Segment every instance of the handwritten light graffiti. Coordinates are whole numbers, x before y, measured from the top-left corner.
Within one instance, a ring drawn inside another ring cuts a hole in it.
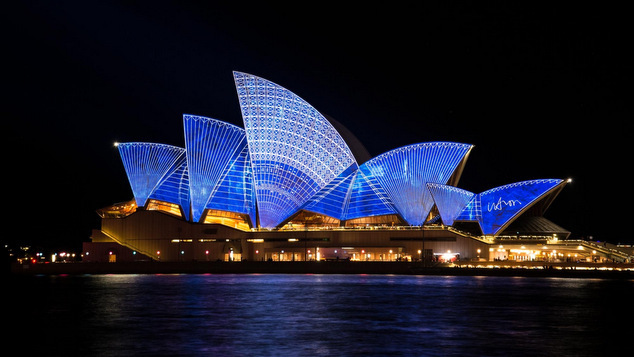
[[[442,185],[428,185],[443,220],[447,217],[449,221],[478,222],[484,235],[496,235],[507,227],[515,219],[519,217],[536,202],[542,199],[555,190],[562,187],[564,181],[560,179],[540,179],[518,182],[498,187],[476,194],[450,186]],[[454,208],[455,204],[464,208],[458,213]]]
[[[504,207],[508,206],[513,207],[516,205],[520,205],[523,203],[518,200],[513,200],[505,201],[500,196],[497,202],[488,203],[487,206],[488,213],[494,210],[499,211],[503,210]]]

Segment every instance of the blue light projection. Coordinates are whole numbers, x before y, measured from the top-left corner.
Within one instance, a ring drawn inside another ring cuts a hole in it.
[[[479,223],[483,233],[486,235],[496,235],[511,223],[516,218],[554,189],[565,183],[562,179],[539,179],[519,182],[497,187],[473,196],[471,199],[455,219],[455,221],[475,221]]]
[[[531,206],[542,197],[556,187],[564,182],[564,180],[558,179],[542,179],[538,180],[532,180],[514,183],[494,188],[490,190],[478,194],[482,213],[481,227],[484,234],[496,234],[503,230],[512,220]]]
[[[471,199],[464,208],[457,216],[453,221],[469,221],[478,222],[478,223],[482,222],[482,212],[480,204],[480,199],[479,195],[473,194]]]
[[[240,72],[233,72],[246,133],[250,157],[253,171],[260,225],[266,228],[275,228],[294,213],[314,195],[349,167],[356,162],[352,153],[343,139],[326,118],[308,103],[290,91],[274,83],[256,76]]]
[[[435,183],[428,183],[427,186],[438,209],[442,220],[445,225],[451,226],[456,218],[465,208],[475,195],[474,193],[452,186]]]
[[[143,207],[152,199],[180,205],[184,219],[197,222],[203,221],[205,210],[220,210],[248,215],[252,223],[268,229],[278,227],[300,210],[324,214],[342,221],[384,215],[398,215],[410,225],[422,225],[435,203],[445,226],[466,221],[478,223],[485,235],[496,235],[537,202],[563,184],[563,180],[555,179],[532,180],[505,185],[477,194],[448,185],[456,183],[462,166],[473,146],[468,144],[445,142],[419,143],[391,150],[359,166],[345,141],[327,119],[303,99],[275,83],[246,73],[233,72],[245,129],[214,119],[187,114],[183,116],[185,148],[155,143],[134,142],[118,144],[118,149],[138,207]]]
[[[219,183],[231,168],[235,161],[240,159],[244,160],[243,152],[247,144],[244,130],[231,124],[214,119],[199,116],[183,115],[185,138],[185,145],[187,153],[192,220],[199,222],[210,199],[220,187]]]
[[[250,216],[253,225],[256,221],[255,198],[253,187],[253,179],[251,171],[251,166],[248,154],[248,149],[245,145],[238,157],[231,163],[224,176],[217,186],[217,188],[210,198],[205,208],[247,214]]]
[[[434,203],[425,186],[428,180],[447,182],[472,147],[472,145],[441,142],[416,144],[393,150],[365,163],[355,171],[356,165],[350,168],[310,199],[303,209],[324,214],[343,220],[391,214],[398,214],[412,225],[420,225]]]
[[[468,144],[445,142],[431,142],[411,145],[392,150],[368,161],[364,165],[368,167],[374,177],[380,184],[393,202],[395,207],[403,218],[411,225],[422,225],[433,206],[433,200],[426,186],[427,183],[437,183],[446,184],[473,146]]]
[[[344,217],[346,220],[365,217],[368,217],[398,213],[392,202],[379,183],[370,171],[367,165],[363,164],[358,170],[350,191],[350,196],[348,204],[344,209],[345,213]]]
[[[323,214],[333,217],[340,220],[344,220],[346,209],[350,196],[350,187],[355,178],[358,167],[356,162],[343,172],[340,176],[333,180],[312,197],[301,209]]]
[[[171,172],[156,188],[148,198],[178,204],[181,208],[183,216],[186,220],[190,219],[189,213],[190,209],[189,181],[187,168],[186,155],[182,155],[174,165],[175,170],[168,170]]]
[[[178,164],[185,155],[185,149],[169,145],[153,143],[137,142],[117,143],[118,150],[131,186],[137,206],[141,207],[145,206],[149,197],[152,193],[162,182],[171,173],[178,168]]]

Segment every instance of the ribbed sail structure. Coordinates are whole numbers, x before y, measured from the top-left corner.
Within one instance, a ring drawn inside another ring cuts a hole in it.
[[[432,142],[411,145],[392,150],[369,161],[365,164],[393,202],[395,207],[403,218],[411,225],[422,225],[433,206],[433,200],[426,186],[427,183],[437,183],[446,184],[472,147],[472,145],[447,142]]]
[[[272,82],[246,73],[234,72],[234,77],[246,132],[255,186],[260,223],[262,227],[273,228],[282,223],[318,192],[355,162],[354,157],[347,145],[327,119],[307,102],[288,90]]]
[[[475,195],[474,193],[455,187],[447,185],[435,183],[428,183],[427,186],[438,209],[442,220],[445,225],[451,226],[456,218],[462,211]]]
[[[185,149],[169,145],[153,143],[139,142],[130,142],[128,143],[118,143],[118,149],[127,175],[130,183],[137,206],[144,207],[149,197],[161,182],[173,171],[177,169],[176,164],[185,156]]]
[[[480,202],[480,195],[474,195],[458,215],[453,221],[468,221],[482,223],[482,212]]]
[[[340,220],[345,220],[345,208],[349,199],[351,185],[354,180],[358,168],[356,164],[353,164],[338,177],[333,180],[310,199],[302,209],[327,215]]]
[[[214,119],[199,116],[183,115],[185,138],[185,144],[187,152],[187,162],[189,173],[189,182],[192,216],[192,220],[199,221],[211,197],[215,194],[221,180],[226,174],[235,160],[239,159],[246,146],[246,137],[243,129],[227,123]]]
[[[256,223],[255,200],[250,162],[248,153],[248,149],[245,145],[237,158],[232,162],[219,183],[217,188],[210,198],[205,208],[247,214],[251,217],[251,222]]]
[[[288,90],[272,82],[250,74],[235,71],[233,75],[245,128],[203,116],[183,115],[185,148],[155,143],[133,142],[118,144],[118,149],[137,204],[143,208],[149,199],[180,205],[185,219],[201,223],[207,210],[220,217],[250,217],[250,223],[265,228],[279,227],[301,210],[329,216],[342,221],[353,220],[385,215],[397,215],[410,225],[423,225],[435,204],[444,224],[450,226],[457,222],[477,222],[485,235],[496,235],[533,206],[531,213],[539,214],[551,202],[546,198],[541,206],[534,205],[562,186],[563,179],[545,179],[524,181],[502,186],[477,194],[450,185],[455,185],[472,145],[449,142],[419,143],[391,150],[360,165],[342,137],[328,120],[307,102]]]
[[[392,214],[398,214],[393,203],[373,175],[366,164],[361,165],[357,172],[351,189],[349,201],[345,209],[345,220],[358,218]]]
[[[187,168],[186,155],[182,155],[174,165],[175,170],[170,170],[171,173],[162,181],[149,197],[150,199],[154,199],[171,203],[175,203],[179,205],[183,211],[183,215],[186,220],[190,219],[189,181]]]

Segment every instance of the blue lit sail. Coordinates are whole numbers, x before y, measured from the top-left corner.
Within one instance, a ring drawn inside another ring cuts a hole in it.
[[[477,222],[484,235],[498,235],[513,221],[532,207],[534,212],[544,209],[549,201],[536,207],[538,202],[563,185],[564,180],[554,179],[530,180],[502,186],[477,194],[455,187],[472,145],[448,142],[434,142],[414,144],[395,149],[369,160],[359,165],[344,139],[329,120],[301,98],[275,83],[246,73],[233,72],[245,128],[202,116],[183,115],[185,148],[162,144],[135,142],[118,144],[118,149],[137,204],[143,208],[150,199],[180,205],[185,220],[203,222],[206,210],[213,210],[212,215],[249,217],[251,226],[277,228],[301,210],[322,214],[343,221],[395,214],[410,225],[422,225],[435,204],[444,224],[454,227],[456,222]],[[363,153],[358,147],[353,145],[356,153]]]
[[[358,168],[355,163],[342,173],[340,176],[333,180],[310,199],[302,209],[327,215],[340,220],[345,220],[345,209],[350,196],[350,187],[356,176],[356,172]]]
[[[368,217],[392,214],[398,214],[393,203],[373,175],[365,163],[357,170],[355,178],[351,188],[349,201],[344,210],[345,214],[344,216],[346,220],[364,217]]]
[[[128,143],[119,143],[118,148],[128,179],[130,183],[137,206],[144,207],[149,197],[159,184],[172,172],[178,168],[176,164],[185,156],[185,149],[169,145],[153,143],[137,142],[130,142]]]
[[[189,213],[190,209],[189,188],[189,181],[187,168],[186,155],[182,155],[174,165],[175,169],[169,171],[171,172],[156,188],[148,198],[177,204],[181,207],[183,215],[186,220],[190,220]]]
[[[445,225],[451,226],[456,218],[476,194],[456,187],[435,183],[428,183],[427,186],[438,209],[442,220]]]
[[[470,221],[479,223],[483,234],[488,235],[495,235],[502,231],[516,218],[541,199],[547,194],[564,183],[564,180],[558,179],[540,179],[519,182],[497,187],[473,196],[455,219],[455,221]]]
[[[217,186],[218,187],[211,196],[205,208],[209,209],[248,214],[253,225],[256,221],[255,212],[255,200],[251,170],[251,167],[248,154],[248,149],[245,145],[237,158],[231,162],[223,177]]]
[[[260,223],[262,227],[273,228],[282,223],[318,192],[355,162],[354,156],[343,139],[326,118],[308,103],[290,91],[272,82],[246,73],[233,72],[245,127],[254,179]]]
[[[481,227],[482,217],[482,212],[480,204],[480,196],[475,194],[474,194],[461,212],[457,216],[453,221],[465,221],[478,222]]]
[[[427,183],[435,183],[446,184],[472,147],[472,145],[447,142],[432,142],[411,145],[392,150],[369,161],[365,164],[393,202],[395,207],[403,218],[411,225],[422,225],[433,206],[433,200],[426,186]]]
[[[534,203],[553,189],[564,182],[562,179],[542,179],[534,180],[524,181],[497,187],[479,194],[480,203],[482,214],[481,226],[484,234],[496,234],[503,230],[511,221],[529,208]]]
[[[243,129],[227,123],[214,119],[199,116],[183,115],[185,138],[185,144],[187,152],[187,164],[189,172],[189,181],[192,216],[193,221],[199,221],[210,199],[215,193],[219,187],[219,183],[227,173],[234,161],[240,159],[246,145],[246,137]]]

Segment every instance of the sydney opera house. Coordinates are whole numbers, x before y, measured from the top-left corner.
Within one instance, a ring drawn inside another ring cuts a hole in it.
[[[102,227],[93,232],[92,241],[84,246],[86,260],[147,259],[162,261],[245,260],[287,261],[322,260],[382,261],[431,259],[448,260],[546,259],[554,254],[548,245],[567,238],[570,233],[542,216],[568,181],[555,178],[534,179],[512,183],[477,193],[459,188],[459,180],[474,145],[452,142],[423,142],[397,148],[372,158],[358,140],[340,123],[320,112],[294,93],[268,80],[247,73],[233,72],[244,128],[215,119],[194,115],[183,115],[184,147],[148,142],[116,143],[134,198],[98,210]]]

